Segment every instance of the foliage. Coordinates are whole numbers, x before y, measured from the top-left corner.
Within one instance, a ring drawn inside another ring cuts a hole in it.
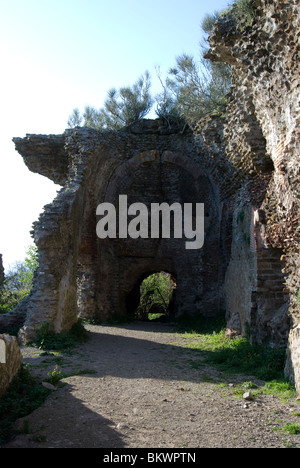
[[[274,349],[264,345],[251,344],[245,337],[227,338],[225,332],[226,328],[223,316],[215,319],[199,319],[194,325],[192,320],[188,321],[182,321],[179,325],[179,332],[185,333],[190,342],[190,347],[195,350],[206,352],[206,359],[209,364],[217,366],[221,371],[225,371],[229,373],[241,373],[254,376],[265,381],[273,381],[284,382],[284,370],[286,355],[286,349]]]
[[[219,18],[221,14],[219,11],[215,11],[214,13],[210,14],[206,14],[203,18],[201,23],[201,27],[204,33],[205,33],[208,35],[212,33],[213,28],[215,24]]]
[[[78,108],[75,108],[69,118],[67,123],[68,125],[68,127],[73,128],[81,126],[83,119]]]
[[[295,435],[300,434],[300,423],[289,423],[282,427],[282,429],[283,429],[290,433],[291,435]]]
[[[25,260],[22,262],[17,262],[11,270],[5,276],[4,281],[0,289],[0,313],[5,313],[11,310],[18,305],[18,303],[30,293],[33,282],[34,273],[38,266],[38,252],[36,246],[29,246],[27,251]]]
[[[82,117],[78,109],[74,109],[68,121],[68,125],[72,128],[81,125],[97,129],[110,129],[117,130],[129,125],[145,117],[149,112],[153,103],[150,91],[151,82],[149,74],[147,70],[132,86],[123,87],[118,90],[113,88],[108,91],[106,99],[104,103],[104,107],[99,110],[89,106],[86,107]]]
[[[88,337],[85,329],[81,320],[78,320],[72,327],[69,331],[63,332],[57,334],[52,330],[51,326],[48,322],[43,324],[38,330],[36,337],[33,344],[41,349],[46,350],[62,350],[71,348],[75,346],[79,343],[86,341]]]
[[[235,0],[232,5],[230,12],[235,18],[241,27],[248,26],[252,24],[253,19],[255,15],[255,8],[253,2],[253,0]]]
[[[159,312],[163,314],[167,314],[170,300],[172,296],[174,284],[172,280],[170,275],[164,272],[156,273],[149,276],[142,282],[140,290],[141,294],[140,304],[137,311],[137,316],[140,318],[148,318],[149,312],[154,310],[155,307],[155,313]]]
[[[11,437],[13,430],[13,423],[18,419],[24,417],[29,414],[42,404],[51,391],[43,387],[32,377],[27,369],[23,366],[17,376],[13,380],[9,388],[0,400],[0,443],[4,443]]]
[[[226,109],[226,105],[227,101],[226,96],[229,90],[231,83],[231,76],[230,67],[224,63],[213,62],[205,58],[209,48],[208,40],[208,36],[212,33],[214,25],[221,16],[226,13],[232,15],[235,19],[239,28],[251,25],[255,14],[255,9],[253,4],[253,0],[235,0],[231,5],[230,10],[222,12],[215,11],[214,13],[205,15],[201,22],[201,26],[204,36],[201,42],[201,57],[199,61],[195,61],[193,57],[187,54],[177,57],[175,66],[169,70],[169,74],[163,87],[163,92],[157,96],[157,108],[156,112],[158,116],[171,121],[179,118],[183,119],[192,127],[202,118],[206,116],[217,115],[223,115]]]
[[[209,61],[202,59],[198,65],[191,56],[185,54],[177,58],[176,66],[170,70],[167,85],[176,97],[176,108],[180,114],[184,116],[187,122],[192,126],[198,122],[200,118],[210,115],[218,115],[224,112],[226,105],[226,95],[229,88],[230,81],[229,74],[223,74],[218,72],[218,68]]]
[[[208,36],[221,13],[217,12],[204,17],[201,25],[204,35],[202,46],[201,58],[199,62],[187,53],[177,57],[175,66],[170,69],[164,83],[159,74],[158,75],[163,91],[156,96],[156,115],[170,126],[177,126],[182,128],[187,124],[192,127],[203,117],[210,115],[222,115],[226,107],[226,97],[231,81],[230,69],[228,65],[221,63],[215,63],[203,58],[208,49]],[[73,128],[81,125],[100,130],[107,129],[118,130],[133,123],[145,117],[151,109],[153,102],[150,92],[150,74],[146,71],[132,87],[123,87],[118,90],[114,88],[109,90],[103,108],[98,110],[88,105],[81,116],[79,109],[74,109],[68,121],[68,127]],[[245,15],[246,6],[251,0],[238,0],[233,7],[233,15]]]
[[[60,380],[63,376],[62,372],[59,369],[57,364],[51,373],[51,371],[48,372],[49,379],[48,380],[52,385],[56,386]]]
[[[170,126],[175,126],[183,127],[187,124],[192,127],[203,117],[211,115],[223,115],[226,108],[226,98],[231,82],[230,66],[223,63],[216,63],[204,58],[208,48],[208,37],[212,32],[216,22],[223,14],[230,14],[236,21],[237,27],[241,29],[252,24],[255,13],[255,8],[252,0],[233,0],[228,10],[205,15],[201,23],[201,27],[204,34],[201,44],[201,56],[200,61],[196,61],[192,56],[185,54],[177,57],[175,66],[170,69],[164,84],[160,76],[159,77],[163,91],[156,96],[156,115]],[[98,110],[88,105],[81,116],[79,109],[74,109],[68,121],[68,127],[73,128],[81,125],[97,129],[110,129],[117,130],[145,117],[151,109],[153,102],[150,92],[150,77],[147,70],[132,87],[123,87],[118,90],[114,88],[109,90],[103,108]]]
[[[214,25],[220,15],[219,11],[214,13],[206,15],[203,19],[201,25],[204,34],[204,38],[201,43],[201,57],[199,61],[195,61],[193,57],[187,54],[177,57],[175,67],[171,68],[164,84],[161,82],[163,86],[163,93],[157,96],[157,115],[167,120],[167,116],[172,121],[175,116],[186,122],[192,127],[202,118],[209,115],[222,115],[226,107],[226,98],[231,82],[230,68],[225,64],[212,62],[208,59],[204,58],[208,50],[208,36],[212,31]]]
[[[170,127],[178,126],[182,128],[186,123],[185,119],[179,109],[176,105],[176,96],[174,92],[168,87],[168,83],[164,83],[161,77],[160,71],[158,67],[157,74],[159,79],[162,87],[162,92],[156,96],[156,109],[155,111],[158,118],[162,120]]]
[[[253,345],[245,338],[238,338],[234,340],[224,339],[223,347],[213,354],[210,357],[211,362],[218,365],[222,370],[240,372],[251,375],[255,375],[258,379],[266,380],[283,379],[284,375],[283,374],[285,362],[285,349],[274,349],[259,345]]]

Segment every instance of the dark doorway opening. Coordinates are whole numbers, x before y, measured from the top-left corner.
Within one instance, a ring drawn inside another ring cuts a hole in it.
[[[169,273],[164,271],[144,275],[127,297],[127,313],[132,316],[137,320],[146,321],[166,321],[174,313],[174,309],[176,288],[176,279]]]

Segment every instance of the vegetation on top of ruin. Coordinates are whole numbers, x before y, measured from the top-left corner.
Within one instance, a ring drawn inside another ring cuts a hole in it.
[[[232,15],[236,20],[240,29],[242,29],[247,26],[251,26],[254,18],[255,16],[255,9],[254,5],[253,0],[237,0],[235,1],[234,1],[232,6],[228,13]]]
[[[201,23],[201,28],[204,36],[200,44],[200,61],[196,60],[191,55],[185,54],[177,57],[175,66],[170,69],[167,77],[163,80],[158,71],[158,76],[163,90],[153,99],[150,93],[151,80],[148,70],[131,86],[123,87],[118,90],[114,88],[109,90],[103,108],[97,109],[91,106],[87,106],[82,114],[78,108],[74,109],[68,120],[68,127],[84,126],[100,130],[108,129],[118,130],[146,117],[155,102],[156,107],[155,111],[157,116],[169,126],[179,126],[183,127],[187,124],[192,128],[202,118],[208,116],[222,116],[226,110],[226,97],[231,84],[231,74],[229,65],[221,63],[215,63],[204,57],[208,49],[208,36],[212,33],[214,25],[222,15],[231,15],[235,20],[239,29],[251,25],[255,14],[253,0],[234,0],[228,10],[205,15]]]
[[[87,106],[84,111],[83,116],[78,109],[74,109],[68,121],[68,126],[72,128],[81,125],[96,129],[107,129],[118,130],[135,122],[141,119],[147,115],[152,107],[153,101],[150,92],[151,85],[149,72],[147,71],[131,86],[123,87],[119,89],[112,88],[108,91],[106,99],[104,103],[104,107],[98,110],[91,106]]]

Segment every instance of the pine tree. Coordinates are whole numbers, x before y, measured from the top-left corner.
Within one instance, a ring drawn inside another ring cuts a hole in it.
[[[153,103],[150,91],[151,83],[149,74],[147,71],[131,86],[119,88],[119,90],[112,88],[108,91],[106,99],[104,103],[104,107],[98,110],[92,107],[87,106],[82,117],[77,109],[74,110],[68,121],[69,127],[73,128],[76,124],[81,123],[85,126],[97,129],[110,129],[117,130],[129,125],[145,117],[149,112]]]

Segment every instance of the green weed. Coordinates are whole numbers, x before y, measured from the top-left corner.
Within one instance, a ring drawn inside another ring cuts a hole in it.
[[[72,327],[69,331],[64,332],[57,334],[52,330],[50,324],[46,323],[41,326],[37,332],[37,336],[33,343],[36,346],[40,349],[47,350],[62,350],[71,348],[75,346],[79,343],[86,341],[88,337],[87,333],[83,325],[81,320],[78,320]]]
[[[209,363],[216,365],[219,369],[228,373],[242,373],[248,375],[252,375],[262,380],[268,381],[277,379],[284,380],[284,369],[286,352],[285,349],[275,349],[260,345],[253,345],[245,338],[237,338],[233,340],[223,337],[222,346],[210,353],[208,359]]]
[[[50,370],[48,373],[49,378],[48,380],[52,385],[56,386],[63,376],[62,372],[58,369],[58,365],[57,364],[52,372]]]
[[[12,435],[14,430],[13,427],[16,420],[29,414],[41,405],[46,399],[50,392],[49,390],[43,387],[32,377],[27,369],[23,366],[17,376],[13,380],[9,388],[0,400],[0,444],[7,442]]]
[[[47,381],[56,387],[60,380],[77,375],[92,375],[97,373],[95,370],[91,369],[80,369],[67,372],[64,372],[58,368],[57,364],[53,370],[54,371],[49,371],[47,375],[48,375],[48,377]]]
[[[243,337],[237,337],[233,339],[227,338],[225,335],[226,326],[225,321],[221,316],[215,319],[210,319],[200,318],[196,320],[189,318],[182,318],[178,324],[178,333],[183,334],[186,339],[184,347],[194,352],[193,359],[189,361],[190,365],[196,369],[200,369],[203,364],[207,364],[213,366],[218,370],[223,372],[224,378],[227,376],[240,374],[257,378],[265,383],[262,387],[255,389],[251,381],[245,382],[240,389],[235,389],[235,392],[244,393],[246,388],[254,389],[254,393],[274,394],[285,400],[296,396],[295,388],[284,378],[284,371],[286,356],[286,349],[274,349],[264,345],[259,345],[251,344],[247,338]],[[195,355],[198,352],[198,360]]]
[[[281,428],[288,432],[292,435],[295,435],[300,434],[300,423],[289,423],[284,426]]]

